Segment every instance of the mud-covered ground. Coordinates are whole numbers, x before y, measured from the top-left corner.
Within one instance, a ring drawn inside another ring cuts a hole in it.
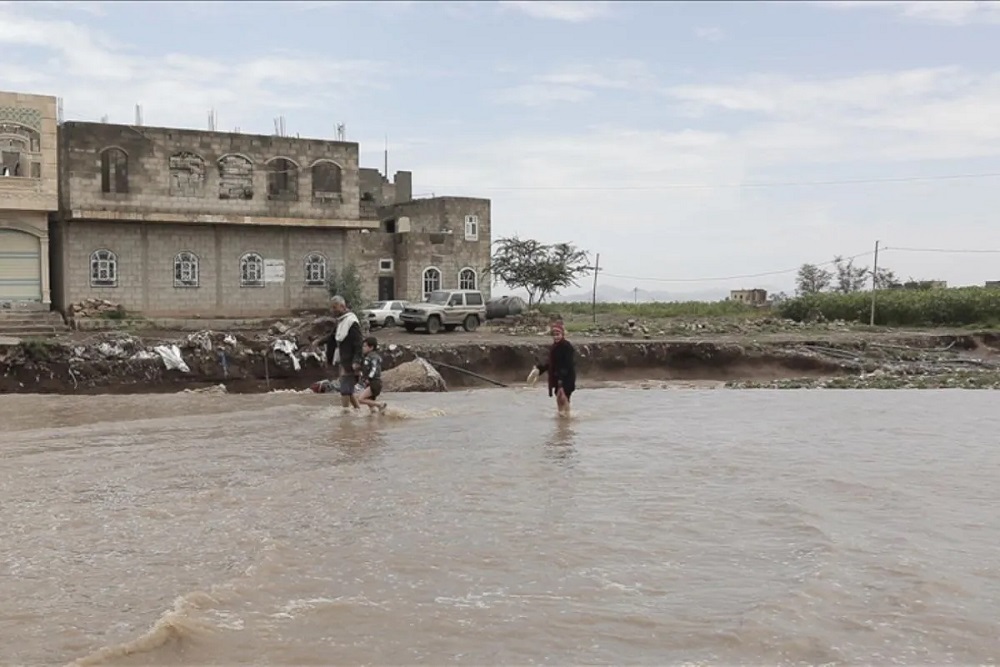
[[[710,381],[732,387],[945,387],[1000,388],[1000,334],[989,332],[872,330],[833,322],[806,326],[779,320],[760,319],[744,322],[714,320],[670,323],[674,330],[628,321],[589,331],[571,331],[570,337],[577,349],[580,387],[638,381],[661,383]],[[313,343],[330,328],[328,319],[275,322],[268,331],[178,333],[149,329],[127,332],[82,333],[46,340],[29,340],[0,347],[0,393],[135,393],[168,392],[222,385],[230,392],[249,393],[288,389],[302,390],[333,375]],[[387,370],[420,357],[434,365],[451,388],[521,383],[533,365],[545,357],[548,342],[546,322],[521,318],[484,327],[473,333],[458,331],[434,335],[375,329]],[[425,390],[426,383],[404,381],[386,391]]]

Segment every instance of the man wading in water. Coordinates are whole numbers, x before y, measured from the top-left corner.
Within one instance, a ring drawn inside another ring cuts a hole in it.
[[[556,395],[558,415],[569,417],[570,411],[570,398],[575,389],[576,374],[575,365],[575,352],[571,343],[565,339],[565,331],[562,323],[555,323],[551,330],[553,342],[549,352],[548,362],[537,365],[532,370],[527,379],[528,384],[533,386],[541,374],[548,372],[548,392],[550,397]]]
[[[342,406],[345,410],[351,407],[360,411],[360,405],[355,394],[355,385],[357,384],[363,356],[362,348],[363,340],[360,323],[354,313],[349,310],[343,297],[336,295],[331,298],[331,310],[336,319],[336,328],[326,338],[326,361],[328,365],[340,366],[339,388]]]

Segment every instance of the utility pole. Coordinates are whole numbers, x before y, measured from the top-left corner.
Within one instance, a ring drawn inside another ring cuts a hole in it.
[[[594,272],[594,277],[592,297],[592,315],[593,321],[596,325],[597,320],[596,313],[596,300],[598,276],[600,269],[600,255],[598,252],[596,256],[595,264],[592,268]]]
[[[637,304],[637,299],[638,287],[635,287],[633,291],[634,293],[634,304]]]
[[[879,241],[876,240],[875,245],[872,277],[872,292],[870,318],[870,326],[874,327],[875,323],[876,294],[877,290],[877,277],[878,265]]]

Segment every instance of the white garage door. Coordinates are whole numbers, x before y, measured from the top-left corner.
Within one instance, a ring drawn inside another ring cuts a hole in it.
[[[40,243],[37,237],[23,232],[11,230],[0,230],[0,301],[41,301],[41,276]]]

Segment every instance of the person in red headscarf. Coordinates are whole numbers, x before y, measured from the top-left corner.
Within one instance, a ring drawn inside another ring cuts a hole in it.
[[[568,416],[570,411],[570,399],[575,389],[576,376],[574,347],[565,337],[565,330],[562,323],[555,323],[551,329],[553,343],[550,349],[547,363],[537,364],[529,375],[527,381],[529,385],[534,385],[540,375],[548,372],[548,392],[550,397],[555,395],[559,414]]]

